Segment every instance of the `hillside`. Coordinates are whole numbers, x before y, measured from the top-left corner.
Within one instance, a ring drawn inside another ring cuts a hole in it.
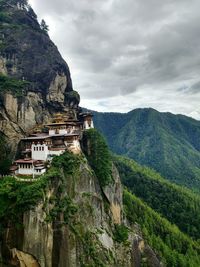
[[[125,157],[115,156],[114,158],[114,162],[118,169],[122,182],[129,190],[153,209],[169,220],[172,224],[176,224],[181,230],[190,236],[197,240],[200,239],[200,227],[199,223],[200,219],[200,199],[199,195],[194,193],[188,189],[171,183],[162,177],[154,171],[148,168],[141,166],[134,161]]]
[[[103,155],[107,152],[105,143],[98,133],[87,133],[89,147],[85,147],[86,155],[74,155],[70,153],[66,153],[59,157],[55,157],[48,172],[39,179],[32,183],[18,181],[11,177],[6,177],[0,180],[0,242],[1,246],[0,255],[0,267],[15,266],[19,263],[23,266],[44,267],[58,266],[62,267],[66,266],[81,267],[91,266],[96,267],[125,267],[138,266],[157,267],[198,267],[200,263],[200,245],[152,209],[139,198],[125,190],[122,198],[122,189],[118,173],[114,165],[110,164],[111,159],[107,158],[105,168]],[[103,159],[99,165],[90,156],[91,147],[95,158]],[[101,181],[103,172],[107,183]],[[104,166],[100,173],[98,167]],[[112,180],[108,179],[111,173]]]
[[[69,68],[48,35],[48,26],[44,23],[39,23],[36,15],[26,0],[0,0],[0,267],[14,266],[33,267],[158,267],[200,267],[199,220],[199,197],[187,190],[171,184],[155,173],[127,159],[112,157],[105,140],[97,130],[92,128],[91,120],[89,129],[77,119],[81,112],[79,105],[80,96],[73,89]],[[140,110],[124,114],[103,114],[95,113],[96,126],[103,131],[112,149],[122,154],[130,153],[130,157],[136,150],[140,157],[151,160],[153,153],[160,153],[153,159],[156,167],[160,157],[166,157],[168,164],[171,164],[173,153],[172,146],[184,160],[190,154],[190,177],[184,178],[173,176],[175,181],[194,187],[199,187],[198,173],[199,133],[198,122],[182,116],[179,124],[168,118],[162,119],[162,115],[152,110]],[[28,174],[15,172],[10,176],[9,169],[11,162],[23,156],[20,168],[29,170]],[[45,154],[44,147],[55,149],[56,153],[47,154],[43,160],[33,157],[32,150]],[[171,169],[178,174],[182,170],[178,159]],[[52,136],[57,140],[53,143],[48,133],[44,135],[47,125],[51,130],[54,125]],[[24,149],[18,144],[21,139],[32,140]],[[80,149],[69,151],[73,143],[71,137],[75,138]],[[63,116],[68,117],[64,124],[60,119],[52,123],[55,114],[58,118]],[[124,184],[128,187],[131,192],[123,188],[117,167],[118,167]],[[36,173],[34,161],[38,162],[37,167],[45,171]],[[34,133],[39,133],[29,138],[22,138]],[[158,167],[164,167],[162,160]],[[165,170],[170,170],[169,165]],[[178,143],[178,135],[181,139]],[[132,141],[136,142],[132,147]],[[64,129],[64,133],[59,133]],[[164,149],[165,144],[168,148]]]
[[[184,185],[197,191],[200,191],[200,122],[188,117],[181,115],[176,115],[169,113],[161,113],[152,109],[137,109],[125,114],[115,113],[103,113],[95,112],[94,117],[95,126],[104,134],[110,147],[113,152],[130,157],[139,163],[151,167],[160,173],[165,177],[176,183]]]
[[[140,266],[145,259],[149,267],[162,266],[156,254],[144,240],[139,230],[134,224],[130,226],[124,214],[122,202],[122,188],[117,169],[112,163],[109,151],[103,138],[94,130],[87,130],[84,139],[88,145],[84,147],[85,154],[75,155],[68,152],[54,158],[47,173],[32,182],[24,181],[7,176],[0,180],[0,266],[50,267],[54,266],[63,267],[67,266],[78,267],[92,266],[97,267],[116,266],[123,267]],[[92,158],[104,159],[97,162]],[[196,246],[191,250],[196,252]]]
[[[140,226],[145,239],[148,243],[157,253],[159,255],[164,266],[171,267],[196,267],[200,266],[200,245],[184,234],[174,225],[161,216],[138,198],[134,195],[125,190],[123,199],[127,217],[131,223],[135,223],[137,222]],[[148,266],[145,261],[143,266]]]

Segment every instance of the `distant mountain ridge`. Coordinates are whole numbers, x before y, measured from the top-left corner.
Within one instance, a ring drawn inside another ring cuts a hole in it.
[[[95,127],[103,133],[112,151],[118,154],[127,156],[135,160],[141,164],[151,167],[173,182],[184,185],[197,191],[200,191],[200,122],[184,115],[176,115],[169,113],[162,113],[150,108],[146,108],[142,109],[136,109],[126,113],[108,113],[94,112],[94,119]]]

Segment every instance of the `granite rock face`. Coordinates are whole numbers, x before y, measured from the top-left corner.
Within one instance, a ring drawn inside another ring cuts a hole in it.
[[[148,266],[162,266],[155,254],[148,246],[143,239],[138,228],[129,226],[123,213],[122,196],[122,188],[116,168],[113,165],[113,182],[105,188],[101,188],[97,178],[85,159],[83,159],[73,175],[66,175],[61,168],[62,178],[55,178],[45,191],[43,198],[33,209],[24,213],[21,220],[23,227],[22,231],[17,230],[16,226],[10,225],[4,235],[4,239],[0,253],[4,261],[13,266],[18,261],[18,266],[65,267],[97,266],[120,267],[141,267],[144,260],[148,262]],[[63,206],[62,202],[66,197],[72,201],[70,205],[78,208],[77,213],[70,218],[69,213],[67,212],[69,220],[65,221],[65,213],[59,211],[59,208]],[[116,241],[115,236],[115,227],[122,224],[129,228],[129,235],[127,241],[121,243]],[[51,220],[47,220],[48,216],[55,210],[59,213]],[[30,263],[33,265],[25,265],[24,262]],[[57,197],[57,201],[54,201]]]
[[[72,83],[69,68],[67,64],[61,56],[57,48],[50,39],[47,32],[40,27],[36,16],[28,5],[21,7],[15,3],[18,1],[1,1],[0,6],[1,11],[0,42],[0,80],[3,74],[9,79],[14,79],[18,81],[27,81],[27,85],[18,93],[14,92],[11,84],[6,86],[6,90],[0,82],[0,132],[6,136],[14,153],[16,150],[16,144],[21,137],[37,124],[41,124],[47,122],[53,113],[77,108],[79,101],[79,95],[73,91]]]

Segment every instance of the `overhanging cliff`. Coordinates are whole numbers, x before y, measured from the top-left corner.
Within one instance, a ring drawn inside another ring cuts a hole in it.
[[[46,30],[37,22],[37,17],[31,7],[24,1],[11,0],[9,1],[1,0],[0,3],[0,131],[9,142],[12,151],[16,152],[16,146],[18,141],[26,132],[37,124],[46,123],[54,112],[61,111],[71,110],[72,114],[77,109],[79,102],[79,95],[73,89],[68,65],[61,56],[57,48],[50,39]]]

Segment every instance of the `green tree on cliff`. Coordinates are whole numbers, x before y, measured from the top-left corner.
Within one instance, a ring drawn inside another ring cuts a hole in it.
[[[40,24],[40,28],[46,33],[48,33],[49,29],[49,27],[46,23],[44,19],[42,19]]]
[[[109,184],[112,180],[112,164],[110,152],[107,145],[105,140],[101,134],[95,129],[90,129],[86,131],[85,132],[83,138],[83,144],[84,148],[83,148],[87,158],[96,175],[100,182],[101,186],[105,186]]]

